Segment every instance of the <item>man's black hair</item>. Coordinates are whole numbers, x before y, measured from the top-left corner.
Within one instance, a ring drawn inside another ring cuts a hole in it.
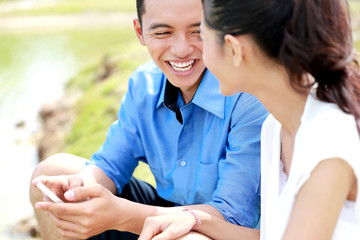
[[[142,25],[142,17],[145,13],[145,5],[144,1],[146,0],[136,0],[137,14],[141,27]]]

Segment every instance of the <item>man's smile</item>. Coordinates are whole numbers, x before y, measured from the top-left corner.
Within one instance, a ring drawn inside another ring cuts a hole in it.
[[[168,60],[169,64],[174,71],[183,72],[188,71],[194,66],[195,62],[195,60],[191,60],[183,62],[177,61],[169,61]]]

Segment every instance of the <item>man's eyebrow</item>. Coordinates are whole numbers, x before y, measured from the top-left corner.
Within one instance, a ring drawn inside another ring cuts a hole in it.
[[[173,28],[172,26],[167,24],[161,23],[155,23],[151,25],[150,24],[149,30],[154,30],[158,28]],[[199,22],[192,24],[189,26],[190,28],[195,27],[200,27],[201,23]]]
[[[198,22],[198,23],[191,24],[190,27],[200,27],[201,23],[202,22]]]
[[[173,27],[167,24],[159,23],[155,23],[151,25],[150,24],[149,30],[153,30],[159,28],[173,28]]]

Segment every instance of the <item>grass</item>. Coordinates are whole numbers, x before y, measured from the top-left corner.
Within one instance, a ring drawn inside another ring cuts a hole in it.
[[[76,118],[71,131],[67,135],[64,147],[65,152],[88,158],[98,149],[105,140],[107,131],[110,126],[117,118],[117,112],[121,103],[121,99],[127,88],[127,80],[131,73],[140,65],[149,60],[149,58],[145,48],[140,46],[135,37],[130,34],[129,30],[121,32],[123,37],[118,36],[119,44],[109,52],[103,51],[103,55],[97,58],[96,62],[89,64],[78,73],[68,84],[67,88],[69,92],[81,90],[83,93],[81,99],[75,104]],[[150,170],[146,164],[140,163],[134,172],[134,176],[155,186],[155,180]],[[98,75],[102,72],[104,57],[106,55],[108,60],[116,69],[115,73],[106,79],[100,82],[96,81]]]

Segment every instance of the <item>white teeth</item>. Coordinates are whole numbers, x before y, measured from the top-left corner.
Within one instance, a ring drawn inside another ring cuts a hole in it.
[[[193,64],[195,61],[196,60],[192,60],[192,61],[180,63],[175,62],[171,61],[169,61],[170,64],[173,69],[177,71],[186,71],[190,70],[193,65]]]

